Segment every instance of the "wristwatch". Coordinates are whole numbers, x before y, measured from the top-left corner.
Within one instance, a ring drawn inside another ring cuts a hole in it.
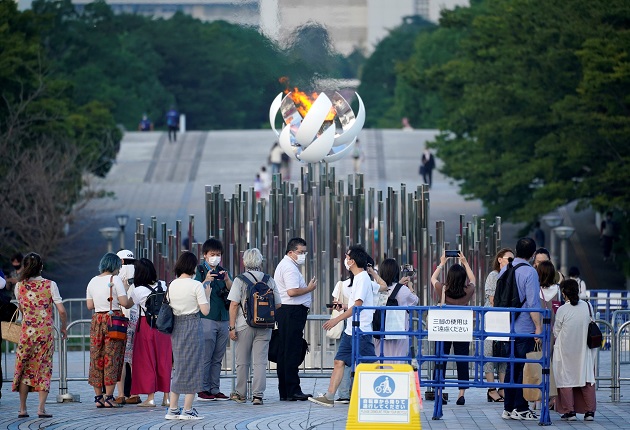
[[[235,327],[231,326],[228,326],[228,331],[232,331],[235,330]]]

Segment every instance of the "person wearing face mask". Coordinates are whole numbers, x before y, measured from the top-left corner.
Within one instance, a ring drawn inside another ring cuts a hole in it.
[[[363,247],[359,245],[349,247],[343,266],[353,274],[352,285],[348,302],[353,305],[340,315],[325,322],[322,327],[327,331],[344,320],[352,317],[352,306],[374,306],[374,292],[372,282],[367,271],[368,255]],[[334,407],[334,396],[343,378],[345,367],[353,365],[352,358],[352,324],[348,324],[345,329],[338,349],[334,359],[334,367],[327,392],[321,396],[308,399],[314,403],[328,407]],[[359,347],[360,355],[375,357],[375,351],[371,335],[361,335],[359,339]],[[368,332],[372,331],[372,322],[374,310],[364,309],[359,313],[360,330]],[[362,362],[374,362],[375,360],[364,360]]]
[[[227,270],[220,266],[223,250],[222,242],[214,238],[210,238],[203,243],[202,250],[204,261],[197,266],[195,279],[203,284],[204,290],[210,289],[210,312],[206,315],[202,315],[201,322],[203,333],[204,350],[203,375],[203,391],[197,393],[199,401],[212,401],[217,400],[222,401],[229,400],[228,396],[221,392],[220,385],[221,364],[224,356],[229,338],[229,303],[227,297],[232,286],[232,281]]]
[[[132,373],[131,365],[133,358],[133,351],[134,337],[138,320],[138,310],[136,305],[128,309],[124,308],[120,309],[129,320],[124,357],[124,364],[122,372],[121,379],[117,384],[118,397],[116,397],[116,402],[120,404],[138,404],[142,401],[138,395],[130,395],[132,378]],[[118,275],[122,281],[129,298],[134,290],[134,264],[135,260],[133,252],[129,250],[123,249],[115,254],[123,261]]]
[[[300,237],[292,239],[288,242],[285,255],[276,268],[273,276],[281,298],[282,305],[276,312],[276,319],[278,327],[278,347],[277,370],[279,396],[281,401],[304,401],[313,395],[303,393],[300,386],[299,369],[302,359],[300,348],[294,346],[301,345],[308,312],[312,303],[312,293],[317,286],[316,277],[307,284],[300,270],[301,266],[305,264],[307,255],[306,241]]]
[[[23,254],[18,252],[11,256],[10,262],[11,260],[12,269],[9,273],[9,275],[6,279],[6,285],[5,290],[10,296],[10,300],[14,298],[14,288],[17,283],[19,279],[22,267]]]

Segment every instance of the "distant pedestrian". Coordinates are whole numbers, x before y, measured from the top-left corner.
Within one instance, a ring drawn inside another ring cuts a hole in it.
[[[403,131],[413,131],[413,127],[411,126],[407,117],[403,117],[401,121]]]
[[[356,141],[352,152],[353,164],[353,169],[355,174],[359,173],[361,169],[361,164],[364,158],[364,154],[362,149],[360,145],[359,139],[356,139]]]
[[[536,221],[534,231],[534,239],[536,243],[539,247],[545,247],[545,234],[541,227],[541,223],[538,221]]]
[[[144,114],[138,126],[138,130],[141,131],[153,131],[154,128],[152,123],[146,114]]]
[[[259,173],[262,184],[261,197],[262,198],[268,199],[269,197],[271,186],[271,178],[268,171],[267,170],[266,166],[261,166]]]
[[[166,115],[166,119],[168,130],[168,134],[169,142],[177,141],[177,131],[179,128],[179,115],[177,111],[173,106],[169,110]]]
[[[268,161],[272,168],[272,175],[280,172],[282,161],[282,156],[284,153],[277,140],[272,147],[269,156]]]
[[[263,190],[263,183],[259,173],[257,174],[254,182],[254,186],[253,186],[255,194],[255,198],[256,200],[260,200]]]
[[[432,172],[435,167],[435,159],[428,147],[425,147],[421,159],[420,173],[423,177],[423,183],[428,184],[430,189],[432,185]]]
[[[615,238],[615,223],[613,220],[613,215],[610,211],[606,213],[606,218],[601,223],[600,228],[600,232],[602,244],[603,256],[604,261],[608,261],[613,255],[612,251],[613,245]]]
[[[573,266],[569,268],[568,275],[569,279],[575,280],[578,284],[579,288],[579,298],[583,300],[587,299],[588,295],[587,288],[585,283],[580,276],[581,274],[578,267]]]
[[[288,154],[282,152],[281,157],[281,164],[280,171],[283,180],[290,180],[290,173],[291,159]]]

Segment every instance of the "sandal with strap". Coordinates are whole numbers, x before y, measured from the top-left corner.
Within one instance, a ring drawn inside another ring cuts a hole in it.
[[[122,404],[117,403],[113,395],[109,395],[104,398],[104,404],[105,402],[104,408],[123,408]]]
[[[498,392],[495,388],[490,388],[492,389],[488,389],[487,394],[487,401],[490,402],[504,402],[504,399]],[[499,397],[497,398],[495,398],[490,394],[493,393],[497,393],[495,394]]]
[[[105,404],[103,402],[103,395],[99,395],[94,397],[94,401],[96,404],[96,408],[104,408],[105,406]]]

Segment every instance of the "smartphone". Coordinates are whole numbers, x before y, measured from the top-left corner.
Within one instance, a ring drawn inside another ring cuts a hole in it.
[[[217,280],[223,280],[224,278],[224,274],[219,273],[219,271],[212,271],[211,273],[216,275],[214,279]]]
[[[445,255],[447,258],[452,257],[459,257],[460,253],[460,251],[458,250],[446,250],[445,253]]]
[[[338,303],[328,303],[330,304],[326,304],[326,307],[330,309],[335,308],[341,307],[342,305]]]

